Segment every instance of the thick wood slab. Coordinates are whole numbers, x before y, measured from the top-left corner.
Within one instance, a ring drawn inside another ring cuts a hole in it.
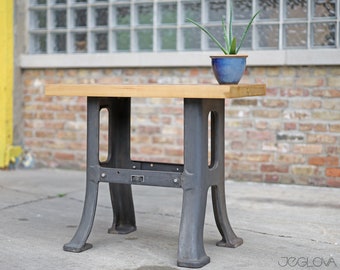
[[[234,98],[265,95],[266,91],[266,87],[265,84],[250,84],[228,85],[214,85],[210,84],[204,85],[205,84],[197,85],[164,85],[160,84],[140,85],[115,85],[93,84],[47,84],[45,92],[46,95],[57,96],[81,96],[104,97],[139,97],[162,98],[218,98],[216,99],[225,98]]]

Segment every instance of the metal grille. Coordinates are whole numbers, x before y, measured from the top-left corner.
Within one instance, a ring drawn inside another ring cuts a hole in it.
[[[93,0],[29,0],[29,54],[78,53],[109,53],[151,51],[149,52],[215,50],[216,46],[200,31],[184,19],[188,17],[200,22],[211,30],[222,41],[221,17],[228,19],[230,1],[232,1],[234,12],[234,32],[238,37],[242,33],[250,17],[258,10],[262,11],[249,32],[243,48],[247,50],[267,50],[298,49],[339,48],[339,2],[334,0],[206,0]]]

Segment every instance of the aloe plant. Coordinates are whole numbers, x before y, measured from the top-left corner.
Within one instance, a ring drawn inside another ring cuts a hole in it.
[[[237,41],[236,37],[233,36],[232,28],[233,16],[233,12],[232,7],[230,7],[229,26],[228,28],[226,24],[224,17],[222,20],[223,36],[225,44],[224,46],[219,42],[209,30],[197,22],[189,18],[185,19],[188,21],[192,23],[202,30],[203,32],[207,34],[212,41],[220,48],[225,55],[233,54],[234,55],[238,53],[243,44],[247,34],[255,18],[260,12],[261,11],[258,11],[253,15],[246,28],[241,37],[239,45],[237,47]]]

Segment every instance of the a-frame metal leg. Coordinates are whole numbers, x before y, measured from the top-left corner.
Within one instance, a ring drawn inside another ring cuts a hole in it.
[[[96,210],[98,193],[99,174],[98,173],[99,139],[99,117],[100,107],[98,98],[88,98],[88,107],[87,130],[88,134],[87,139],[87,159],[86,182],[86,190],[85,199],[82,216],[79,226],[74,236],[70,242],[64,245],[63,249],[66,251],[75,252],[80,252],[89,249],[93,245],[85,243],[92,229],[94,219]]]
[[[178,251],[178,266],[194,268],[202,267],[211,261],[205,252],[203,242],[203,232],[206,207],[208,184],[207,186],[208,166],[208,111],[205,105],[208,101],[201,99],[184,99],[184,162],[183,185],[183,194],[182,211],[179,236]]]

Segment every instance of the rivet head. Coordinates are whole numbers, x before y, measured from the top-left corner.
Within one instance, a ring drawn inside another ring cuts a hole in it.
[[[101,176],[101,178],[105,178],[107,176],[106,173],[102,173]]]
[[[176,177],[173,181],[174,183],[178,183],[179,181]]]

